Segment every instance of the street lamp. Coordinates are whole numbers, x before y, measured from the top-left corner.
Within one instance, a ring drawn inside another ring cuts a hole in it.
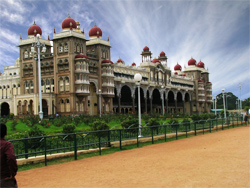
[[[41,44],[39,39],[41,38],[40,34],[37,34],[36,36],[37,42],[33,43],[31,49],[31,53],[36,53],[34,47],[35,46],[37,47],[38,53],[38,74],[39,90],[39,106],[40,110],[39,112],[39,116],[41,120],[43,119],[42,102],[42,95],[41,80],[42,82],[41,77],[41,70],[40,53],[40,47],[42,47],[42,53],[45,53],[46,51],[46,49],[45,44]]]
[[[101,117],[101,89],[97,90],[99,91],[99,114],[100,112],[99,116]]]
[[[161,86],[162,92],[162,97],[161,95],[162,99],[162,113],[164,117],[164,86]]]
[[[225,101],[224,90],[226,89],[222,89],[223,94],[223,98],[224,112],[225,122],[226,124],[226,112],[225,105]]]
[[[216,107],[217,109],[216,105],[217,101],[217,95],[215,95],[215,100],[214,98],[215,104],[215,114],[217,118],[217,112]]]
[[[139,132],[138,137],[142,137],[141,130],[141,109],[140,94],[140,83],[142,79],[142,75],[138,73],[137,72],[134,76],[134,80],[138,88],[138,114],[139,118],[138,116],[139,120]]]

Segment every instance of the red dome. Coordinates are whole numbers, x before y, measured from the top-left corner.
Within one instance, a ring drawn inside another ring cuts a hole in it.
[[[123,63],[123,61],[120,57],[117,61],[117,63]]]
[[[179,73],[176,72],[173,74],[177,75]]]
[[[162,51],[160,54],[161,57],[166,55],[165,54],[163,51]]]
[[[143,51],[149,51],[149,49],[146,45],[143,49]]]
[[[177,64],[174,68],[175,71],[177,71],[177,70],[181,71],[182,67],[177,63]]]
[[[72,19],[69,15],[67,18],[63,20],[62,25],[62,29],[75,28],[76,30],[77,26],[77,25],[74,19]]]
[[[204,63],[200,61],[196,66],[200,68],[204,68]]]
[[[160,63],[160,61],[159,60],[155,58],[156,59],[154,59],[150,62],[155,63]]]
[[[102,30],[98,27],[96,25],[90,29],[89,32],[89,37],[97,36],[97,37],[101,36],[102,38]]]
[[[112,64],[114,63],[110,60],[103,60],[102,63],[105,64],[105,63],[108,64],[108,63]]]
[[[186,74],[181,75],[184,76],[186,76]]]
[[[188,66],[192,65],[196,65],[196,60],[192,58],[188,61]]]
[[[82,54],[79,54],[75,56],[75,59],[82,58],[88,59],[88,57]]]
[[[136,65],[133,61],[132,66],[136,66]]]
[[[28,30],[28,36],[32,36],[30,35],[37,36],[35,35],[40,34],[42,37],[42,32],[41,28],[37,25],[35,23],[34,21],[34,23]]]

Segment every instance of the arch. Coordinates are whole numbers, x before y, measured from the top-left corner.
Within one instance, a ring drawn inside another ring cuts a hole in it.
[[[159,89],[157,88],[155,88],[152,93],[152,98],[153,112],[159,112],[159,111],[158,109],[162,107],[161,95]]]
[[[121,106],[130,106],[131,108],[132,104],[132,92],[131,88],[127,85],[123,85],[121,89]]]
[[[44,117],[48,117],[48,103],[46,99],[42,99],[42,107],[43,115]]]
[[[10,107],[8,103],[7,102],[3,102],[1,105],[1,117],[4,116],[8,116],[10,113]]]

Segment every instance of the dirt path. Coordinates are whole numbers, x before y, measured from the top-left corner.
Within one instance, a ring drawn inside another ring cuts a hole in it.
[[[250,127],[240,127],[209,134],[201,135],[194,137],[161,144],[150,145],[142,148],[118,152],[113,154],[89,158],[61,164],[20,172],[17,175],[17,179],[19,188],[28,188],[39,187],[46,188],[95,187],[105,187],[109,188],[118,187],[126,188],[135,187],[148,187],[152,188],[159,187],[227,187],[250,187]]]

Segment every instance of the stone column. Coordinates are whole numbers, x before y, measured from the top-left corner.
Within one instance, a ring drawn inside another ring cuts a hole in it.
[[[133,95],[132,98],[132,110],[135,111],[135,95]],[[138,105],[137,106],[138,108]]]
[[[177,99],[175,99],[175,114],[177,111]]]
[[[147,113],[147,97],[144,98],[145,102],[145,113]]]
[[[185,100],[183,100],[183,114],[185,114]]]
[[[150,101],[150,113],[152,114],[153,113],[152,102],[153,98],[151,96]]]
[[[192,100],[190,100],[190,115],[194,114],[193,113],[193,109]]]
[[[119,94],[118,99],[118,112],[121,113],[121,96]]]
[[[166,101],[165,109],[166,109],[165,113],[168,113],[168,100],[167,97],[165,101]]]

